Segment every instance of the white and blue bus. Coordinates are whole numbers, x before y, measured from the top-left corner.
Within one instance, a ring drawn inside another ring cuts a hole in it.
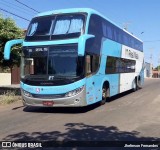
[[[20,39],[8,41],[5,47],[4,54],[4,59],[10,59],[10,55],[11,47],[16,44],[22,44],[21,64],[21,77],[20,86],[24,105],[28,106],[61,107],[74,107],[85,106],[99,102],[103,105],[107,99],[107,98],[132,89],[135,91],[139,88],[141,88],[144,82],[144,65],[143,42],[131,34],[124,30],[96,11],[88,8],[78,8],[74,9],[70,9],[58,10],[41,13],[33,18],[30,23],[26,34],[25,39]]]

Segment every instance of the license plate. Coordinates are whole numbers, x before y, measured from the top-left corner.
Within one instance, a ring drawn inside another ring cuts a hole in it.
[[[54,102],[52,101],[43,101],[43,105],[46,106],[53,106]]]

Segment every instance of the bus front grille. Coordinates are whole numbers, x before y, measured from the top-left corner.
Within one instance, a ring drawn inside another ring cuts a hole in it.
[[[46,99],[51,99],[64,98],[65,96],[65,94],[33,94],[31,95],[35,98]]]

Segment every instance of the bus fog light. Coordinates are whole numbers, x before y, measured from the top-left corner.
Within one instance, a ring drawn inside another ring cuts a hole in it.
[[[81,100],[78,99],[74,100],[74,102],[75,104],[81,102],[79,101]]]
[[[28,97],[32,97],[32,94],[24,90],[23,91],[24,96]]]
[[[76,89],[65,94],[65,97],[71,97],[76,95],[81,92],[84,88],[84,86],[81,87]]]

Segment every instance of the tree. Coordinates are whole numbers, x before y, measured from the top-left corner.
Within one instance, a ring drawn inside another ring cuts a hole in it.
[[[4,68],[8,68],[9,67],[10,69],[15,65],[19,66],[20,64],[20,57],[21,49],[21,45],[17,45],[13,47],[12,47],[11,51],[11,55],[10,60],[4,60],[4,47],[7,41],[14,39],[17,39],[24,38],[24,34],[22,30],[23,29],[21,29],[17,27],[15,21],[10,18],[4,18],[0,13],[0,67],[4,69]]]
[[[160,66],[158,66],[154,69],[156,70],[160,70]]]

